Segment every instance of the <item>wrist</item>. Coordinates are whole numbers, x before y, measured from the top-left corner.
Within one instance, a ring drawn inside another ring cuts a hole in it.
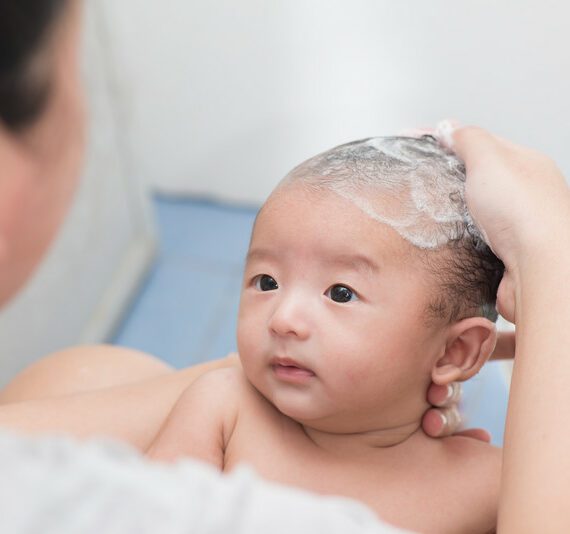
[[[570,247],[570,189],[566,188],[562,191],[557,191],[556,199],[549,203],[548,209],[528,209],[528,205],[515,224],[514,220],[509,227],[505,227],[502,232],[498,232],[496,238],[497,252],[505,264],[506,268],[513,273],[520,269],[524,270],[528,268],[534,269],[536,265],[547,264],[554,261]]]
[[[511,254],[503,260],[507,269],[517,277],[531,271],[544,270],[546,276],[549,268],[561,267],[570,273],[570,205],[567,216],[554,221],[541,221],[540,225],[528,226],[522,229],[517,239],[513,239],[511,247]]]

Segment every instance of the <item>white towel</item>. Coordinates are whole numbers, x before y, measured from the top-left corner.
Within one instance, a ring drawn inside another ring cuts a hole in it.
[[[204,534],[306,533],[319,534],[396,534],[404,532],[379,522],[371,510],[356,501],[339,497],[325,497],[262,480],[250,468],[242,467],[229,474],[221,474],[210,466],[199,462],[186,460],[169,465],[150,462],[134,450],[115,442],[100,440],[80,443],[64,437],[27,437],[1,432],[0,437],[0,532],[4,534],[176,534],[181,533]]]

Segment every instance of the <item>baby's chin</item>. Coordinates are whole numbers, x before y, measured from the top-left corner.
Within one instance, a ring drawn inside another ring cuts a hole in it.
[[[363,433],[409,425],[412,419],[419,426],[424,409],[423,403],[414,408],[410,414],[410,410],[393,410],[394,406],[386,398],[386,405],[382,406],[381,399],[377,399],[373,407],[348,409],[347,404],[348,399],[334,398],[328,390],[320,385],[318,375],[306,384],[298,384],[281,381],[271,373],[263,372],[252,372],[245,364],[244,372],[250,384],[280,413],[295,422],[305,427],[321,432],[335,434]]]
[[[286,384],[279,384],[275,387],[264,380],[253,380],[248,377],[249,382],[257,391],[264,398],[279,412],[283,415],[302,425],[318,425],[318,421],[325,419],[334,418],[335,413],[330,406],[326,406],[310,388],[297,387]]]
[[[267,390],[263,391],[258,389],[259,393],[279,412],[294,422],[306,428],[325,433],[337,434],[350,433],[354,432],[353,421],[353,417],[348,417],[329,403],[301,391],[285,393],[273,390]]]

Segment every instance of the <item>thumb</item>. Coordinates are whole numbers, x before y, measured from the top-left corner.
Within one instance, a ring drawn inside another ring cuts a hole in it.
[[[461,126],[456,120],[445,120],[438,123],[435,132],[435,136],[445,148],[453,152],[463,161],[468,168],[472,168],[476,162],[481,162],[482,158],[486,159],[493,156],[501,145],[501,141],[495,136],[483,128],[472,126]]]

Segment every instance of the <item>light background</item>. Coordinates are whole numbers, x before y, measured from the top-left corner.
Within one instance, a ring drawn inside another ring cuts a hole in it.
[[[0,385],[12,373],[47,352],[79,342],[109,340],[142,274],[146,272],[154,250],[154,230],[148,207],[154,190],[179,196],[196,195],[252,206],[259,204],[283,174],[305,158],[339,143],[368,136],[394,134],[402,128],[432,124],[448,116],[485,126],[504,136],[551,154],[569,177],[570,69],[570,4],[553,1],[434,0],[430,2],[381,0],[212,0],[204,3],[196,0],[101,0],[88,3],[84,71],[92,109],[88,164],[79,196],[66,226],[49,257],[23,295],[0,315]],[[208,214],[187,232],[180,232],[179,222],[173,223],[176,250],[196,249],[199,238],[207,237]],[[233,324],[229,318],[223,335],[207,327],[199,332],[203,350],[210,357],[225,349]],[[219,286],[214,292],[225,317],[236,303],[233,294],[226,298]],[[231,266],[219,264],[220,272],[229,269],[225,287],[229,292],[238,268],[232,258]],[[190,329],[212,324],[197,316]],[[137,300],[140,305],[153,282],[152,276]],[[179,346],[164,336],[162,342],[171,342],[170,358]],[[161,255],[153,273],[168,264]],[[131,313],[120,331],[126,336],[130,317]],[[142,307],[157,312],[156,302]]]
[[[104,4],[119,65],[125,75],[122,89],[129,97],[130,137],[137,174],[163,191],[197,193],[243,202],[262,201],[279,178],[302,160],[334,145],[364,137],[393,134],[406,127],[432,125],[446,116],[481,125],[504,136],[552,155],[570,177],[569,125],[570,121],[570,3],[548,0],[461,0],[404,1],[384,0],[225,0],[197,1],[105,0]]]

